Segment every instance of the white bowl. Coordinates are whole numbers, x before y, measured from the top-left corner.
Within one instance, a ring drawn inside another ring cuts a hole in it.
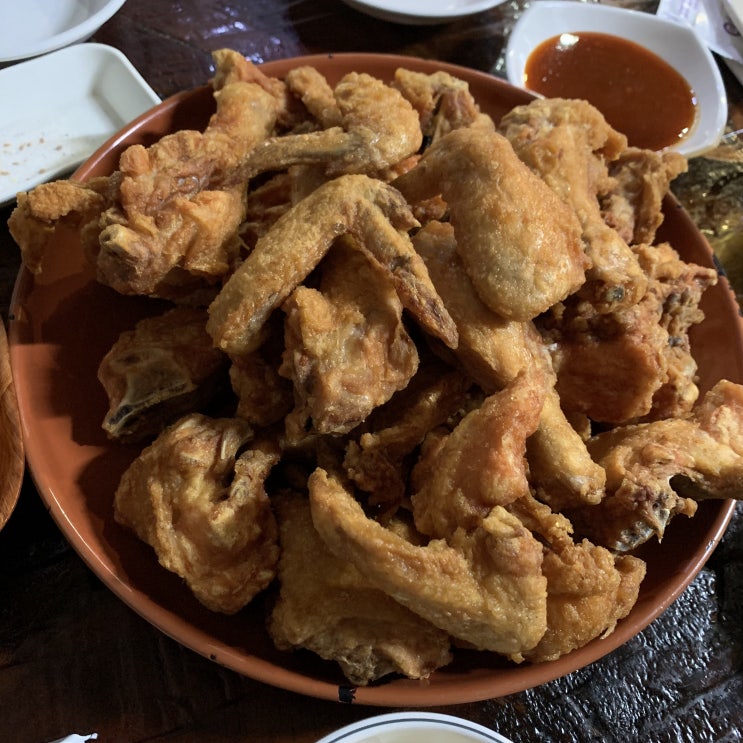
[[[506,0],[344,0],[350,7],[374,17],[391,22],[410,25],[426,25],[450,22],[487,10],[500,4]]]
[[[125,56],[114,47],[93,43],[82,43],[0,69],[0,100],[2,104],[2,164],[0,168],[0,204],[14,200],[18,191],[26,191],[39,184],[73,170],[110,137],[138,116],[160,102],[159,98]]]
[[[322,738],[318,743],[413,743],[424,740],[429,743],[512,743],[507,739],[494,731],[476,723],[458,717],[435,713],[413,712],[404,712],[376,716],[356,722],[340,729]]]
[[[0,5],[0,64],[37,56],[87,39],[120,9],[126,0],[88,0],[84,2],[77,0],[26,0],[19,2],[12,0],[1,0]]]
[[[516,23],[506,46],[506,71],[509,82],[524,88],[524,70],[531,52],[544,41],[562,33],[577,32],[596,32],[609,34],[630,40],[650,50],[678,71],[692,87],[697,99],[697,115],[692,131],[671,148],[689,157],[701,154],[715,146],[724,132],[727,119],[727,98],[719,68],[710,52],[690,27],[648,13],[595,3],[572,0],[536,0]]]

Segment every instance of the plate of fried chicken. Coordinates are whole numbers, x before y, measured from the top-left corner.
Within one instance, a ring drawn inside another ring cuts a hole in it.
[[[585,101],[538,99],[489,75],[433,61],[381,55],[318,55],[255,66],[234,51],[219,50],[211,84],[164,101],[103,146],[73,177],[21,193],[9,224],[23,257],[10,326],[11,355],[31,471],[53,517],[91,569],[124,601],[162,631],[213,660],[263,682],[322,698],[390,706],[432,706],[512,694],[576,670],[612,651],[651,623],[691,582],[724,532],[743,482],[743,338],[735,300],[705,241],[668,189],[687,162],[678,153],[637,150]]]

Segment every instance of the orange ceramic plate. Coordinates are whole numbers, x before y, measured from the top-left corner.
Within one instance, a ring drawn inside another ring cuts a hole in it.
[[[427,683],[399,679],[355,690],[349,688],[335,665],[303,652],[288,654],[275,650],[264,628],[264,605],[260,599],[233,617],[210,613],[193,598],[180,579],[160,568],[151,548],[114,522],[112,500],[120,475],[139,449],[108,443],[100,426],[108,402],[95,377],[99,361],[120,333],[151,308],[149,301],[124,297],[96,283],[82,255],[77,234],[60,230],[40,276],[34,277],[22,270],[15,289],[10,327],[11,355],[31,471],[41,495],[62,531],[89,566],[124,602],[169,636],[218,663],[262,682],[316,697],[375,705],[417,707],[469,702],[511,694],[546,682],[589,664],[633,637],[667,608],[694,578],[720,539],[732,514],[732,502],[704,502],[693,519],[676,518],[661,545],[654,544],[645,549],[650,568],[634,610],[608,638],[598,640],[552,663],[512,665],[490,653],[460,652],[452,666],[435,673]],[[313,64],[334,81],[349,70],[365,71],[388,80],[399,65],[423,71],[445,69],[468,81],[483,109],[497,118],[515,105],[528,101],[530,95],[486,74],[413,58],[372,55],[333,55],[284,60],[263,65],[268,74],[280,76],[296,64]],[[203,127],[214,106],[209,88],[177,95],[143,115],[100,149],[76,173],[80,179],[111,173],[123,148],[132,143],[148,144],[174,129]],[[704,389],[722,377],[743,383],[743,340],[734,299],[725,280],[705,294],[703,306],[708,318],[693,336]],[[713,253],[678,203],[668,199],[662,237],[671,241],[687,260],[711,266]]]

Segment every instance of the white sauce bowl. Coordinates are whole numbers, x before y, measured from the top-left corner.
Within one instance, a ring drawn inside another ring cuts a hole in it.
[[[669,147],[689,157],[700,155],[716,146],[724,131],[728,116],[727,98],[721,74],[713,55],[690,27],[648,13],[596,3],[573,0],[535,0],[515,24],[506,47],[506,70],[508,79],[511,84],[524,88],[525,70],[529,56],[541,43],[562,33],[573,32],[595,32],[609,34],[632,41],[651,51],[678,71],[690,85],[696,98],[697,112],[695,122],[689,134]]]

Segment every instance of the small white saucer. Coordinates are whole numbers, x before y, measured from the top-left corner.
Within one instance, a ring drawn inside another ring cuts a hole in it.
[[[524,70],[531,52],[544,41],[563,33],[584,31],[604,33],[628,39],[650,50],[677,70],[687,81],[696,95],[698,110],[697,119],[691,132],[671,148],[689,157],[702,154],[717,145],[724,131],[728,113],[726,92],[720,71],[710,51],[688,26],[644,12],[595,3],[580,2],[575,0],[536,0],[524,13],[515,25],[506,47],[506,69],[508,80],[514,85],[524,88]]]
[[[0,64],[34,57],[87,39],[120,9],[125,0],[37,0],[22,2],[3,0],[0,4]]]
[[[486,727],[459,717],[437,713],[417,712],[403,712],[380,715],[358,721],[342,728],[322,738],[318,743],[411,743],[415,741],[428,741],[432,743],[512,743],[509,739]]]
[[[14,200],[18,191],[26,191],[39,184],[73,170],[104,142],[137,116],[159,103],[160,99],[122,53],[110,46],[83,42],[0,70],[0,98],[3,110],[3,120],[0,129],[0,205]]]
[[[383,20],[396,23],[410,25],[430,25],[451,22],[487,10],[500,4],[506,0],[343,0],[347,5],[359,11]]]

